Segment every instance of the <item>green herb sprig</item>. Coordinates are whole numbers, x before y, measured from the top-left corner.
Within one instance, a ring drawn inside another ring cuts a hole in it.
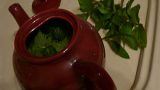
[[[127,4],[124,7],[124,0],[121,0],[121,2],[120,4],[116,4],[115,5],[114,0],[78,0],[82,14],[78,14],[82,19],[87,20],[89,17],[95,24],[95,28],[98,30],[102,29],[106,31],[105,36],[103,39],[104,40],[108,43],[112,50],[118,55],[124,58],[128,59],[130,58],[129,55],[125,49],[124,46],[127,45],[132,49],[137,50],[138,48],[142,49],[146,47],[147,43],[147,36],[143,26],[140,22],[139,15],[140,5],[138,4],[134,6],[132,6],[132,2],[133,4],[134,0],[128,0]]]
[[[44,27],[42,31],[41,29],[39,30],[38,31],[34,38],[32,36],[32,40],[29,42],[28,49],[28,50],[32,55],[37,56],[50,56],[59,52],[65,48],[66,48],[67,44],[68,46],[69,40],[70,42],[71,35],[68,35],[66,30],[61,27],[51,26],[47,26],[44,30]]]

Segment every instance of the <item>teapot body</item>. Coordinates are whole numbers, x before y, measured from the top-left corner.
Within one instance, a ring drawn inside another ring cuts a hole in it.
[[[17,32],[14,44],[15,44],[15,48],[13,56],[13,64],[16,75],[19,81],[23,87],[27,90],[77,90],[80,88],[80,84],[79,80],[76,76],[72,69],[72,65],[74,61],[79,60],[80,60],[97,64],[97,65],[101,66],[104,62],[105,55],[104,48],[102,41],[98,33],[92,25],[91,25],[87,22],[80,19],[79,18],[68,11],[60,9],[56,9],[58,10],[49,10],[41,13],[33,17],[27,21],[21,26],[19,31]],[[35,28],[39,27],[40,25],[50,19],[57,19],[55,18],[60,18],[65,20],[69,23],[70,23],[73,28],[73,32],[74,32],[71,40],[67,48],[60,52],[52,56],[48,57],[36,57],[27,52],[26,45],[26,40],[29,34],[33,32]]]

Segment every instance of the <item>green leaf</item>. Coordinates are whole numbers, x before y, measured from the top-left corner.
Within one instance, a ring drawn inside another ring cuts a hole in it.
[[[109,9],[113,10],[114,4],[114,0],[102,0],[103,5],[107,8],[111,8]]]
[[[131,35],[132,34],[132,30],[133,26],[131,23],[127,22],[123,24],[120,26],[120,33],[123,34]]]
[[[110,20],[108,20],[104,22],[104,26],[102,28],[105,30],[109,30],[110,29],[112,24]]]
[[[126,44],[131,48],[135,50],[139,49],[138,48],[138,46],[136,40],[133,36],[129,35],[123,35],[122,37],[122,41]]]
[[[99,30],[103,27],[103,22],[95,22],[95,26],[96,30],[100,31]]]
[[[140,5],[139,4],[135,6],[128,10],[127,11],[127,12],[129,16],[131,21],[135,24],[139,24],[139,15]]]
[[[105,34],[105,38],[104,39],[108,40],[106,39],[113,40],[119,42],[120,42],[120,37],[119,32],[118,28],[119,30],[118,26],[117,26],[113,24],[111,24],[110,30]]]
[[[29,48],[29,52],[36,56],[46,56],[44,55],[44,51],[49,45],[50,47],[50,44],[52,41],[51,37],[49,38],[44,34],[40,31],[36,34],[36,35],[32,43],[30,44],[28,48]]]
[[[81,14],[76,15],[84,20],[87,20],[89,16],[88,13],[85,13]]]
[[[37,47],[42,48],[46,47],[46,45],[52,42],[50,37],[49,39],[45,34],[43,34],[40,30],[35,37],[34,39],[34,43]]]
[[[122,24],[123,22],[123,21],[122,17],[118,15],[114,15],[112,19],[112,23],[118,25],[118,26]]]
[[[49,35],[50,33],[51,36],[49,37],[53,37],[54,40],[58,40],[59,41],[63,40],[67,34],[67,31],[64,29],[59,27],[51,26],[49,27],[48,27],[50,31]]]
[[[94,9],[93,4],[93,0],[78,0],[80,5],[80,10],[83,12],[88,12],[92,11],[93,7]]]
[[[48,46],[48,47],[43,49],[41,53],[43,54],[40,56],[50,56],[58,52],[56,50],[54,47],[50,46]]]
[[[91,16],[91,21],[92,19],[95,24],[96,30],[98,30],[105,27],[106,23],[106,20],[111,17],[111,14],[105,15],[106,14],[101,14],[99,10],[96,9],[91,13],[90,18]]]
[[[147,39],[146,30],[145,32],[144,28],[142,24],[140,24],[136,27],[135,28],[133,32],[133,36],[135,37],[138,44],[140,48],[145,48],[147,44]]]
[[[112,40],[108,40],[109,45],[114,52],[118,55],[124,58],[129,59],[129,56],[125,49],[118,43],[117,42]]]
[[[111,13],[112,9],[111,11],[111,8],[104,6],[104,4],[103,3],[99,3],[99,6],[97,7],[100,12],[100,13],[104,14],[108,14]]]
[[[102,17],[99,15],[102,15],[97,13],[98,11],[97,12],[93,12],[91,15],[91,17],[92,21],[96,24],[95,25],[96,30],[99,30],[102,26],[101,22],[102,22],[100,18]]]
[[[126,22],[126,21],[123,15],[123,9],[118,9],[112,18],[112,23],[113,23],[120,26],[122,24],[125,22]]]
[[[130,9],[134,0],[129,0],[126,5],[126,8],[129,9]]]
[[[100,19],[102,15],[96,8],[94,11],[93,10],[90,16],[93,21],[94,22],[98,22],[102,20]]]
[[[56,42],[58,41],[52,41],[52,48],[53,46],[56,50],[58,52],[64,49],[65,47],[66,49],[66,45],[67,46],[70,39],[69,37],[66,37],[61,41]]]

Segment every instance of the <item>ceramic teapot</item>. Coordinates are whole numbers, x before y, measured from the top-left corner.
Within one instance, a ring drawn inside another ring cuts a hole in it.
[[[17,4],[10,5],[9,10],[16,20],[18,24],[20,27],[16,35],[14,43],[13,64],[15,73],[22,87],[26,90],[85,90],[81,87],[85,87],[88,90],[114,90],[116,89],[114,84],[111,78],[103,68],[102,66],[103,66],[105,56],[104,47],[101,39],[98,33],[93,26],[88,23],[87,22],[82,20],[70,12],[66,10],[60,9],[52,9],[46,10],[35,15],[30,18],[29,17],[21,7],[20,5],[16,3]],[[57,19],[63,20],[70,24],[72,28],[72,33],[73,31],[72,37],[67,47],[63,50],[51,56],[45,57],[41,57],[35,56],[28,52],[26,46],[27,39],[29,36],[31,34],[39,27],[44,24],[49,20],[52,20],[56,22]]]

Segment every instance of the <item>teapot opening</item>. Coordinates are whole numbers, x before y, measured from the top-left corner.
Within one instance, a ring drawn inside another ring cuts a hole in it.
[[[46,57],[51,56],[60,52],[64,50],[69,44],[73,35],[73,29],[69,22],[63,19],[59,18],[52,18],[46,21],[41,25],[35,29],[31,31],[26,40],[26,47],[28,52],[33,56],[42,57]]]

